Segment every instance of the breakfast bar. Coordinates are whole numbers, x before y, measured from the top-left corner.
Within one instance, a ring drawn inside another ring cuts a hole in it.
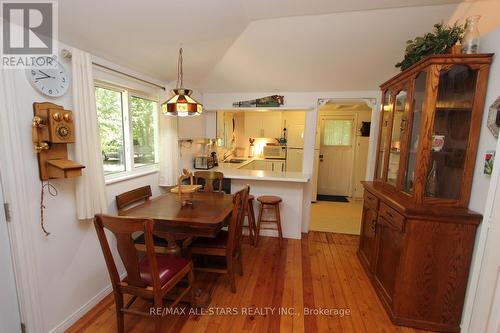
[[[231,160],[219,163],[219,165],[211,170],[224,173],[224,179],[229,179],[231,184],[231,194],[246,185],[250,185],[250,193],[256,197],[263,195],[275,195],[282,198],[281,209],[281,220],[284,238],[300,239],[302,226],[308,216],[304,216],[304,206],[310,204],[306,194],[308,184],[311,178],[310,174],[299,172],[276,171],[262,170],[252,170],[245,167],[256,161],[263,160],[256,158],[243,159],[237,158],[238,162],[231,162]],[[271,230],[261,230],[259,235],[277,237],[277,231]],[[255,216],[258,216],[258,206],[254,204]]]

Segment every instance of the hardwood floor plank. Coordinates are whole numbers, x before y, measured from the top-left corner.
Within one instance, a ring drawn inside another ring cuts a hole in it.
[[[315,304],[313,285],[311,269],[311,256],[309,250],[309,235],[304,236],[301,241],[302,249],[302,266],[303,298],[304,308],[313,308]],[[304,316],[304,328],[306,332],[318,332],[316,320],[313,316]]]
[[[293,315],[216,315],[202,315],[188,314],[181,316],[165,316],[162,321],[162,332],[220,332],[224,333],[233,332],[342,332],[425,333],[421,331],[393,325],[384,310],[358,260],[356,253],[358,240],[358,236],[312,232],[303,236],[301,240],[286,240],[280,251],[277,238],[262,237],[257,248],[252,247],[245,240],[243,247],[244,275],[236,278],[237,293],[230,293],[227,277],[217,274],[195,272],[198,286],[210,292],[212,296],[211,308],[236,308],[241,312],[243,307],[260,308],[270,307],[276,311],[280,308],[292,308],[297,312]],[[104,299],[67,331],[73,333],[79,332],[100,333],[116,332],[116,318],[113,294]],[[138,333],[155,331],[153,321],[146,317],[125,315],[126,332]],[[350,316],[316,315],[303,316],[304,308],[315,309],[321,308],[330,309],[342,309],[349,308],[351,312]],[[144,300],[138,300],[133,307],[139,309],[146,310],[152,305]]]

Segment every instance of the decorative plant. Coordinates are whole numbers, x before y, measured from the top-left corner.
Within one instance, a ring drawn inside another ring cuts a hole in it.
[[[405,55],[404,59],[394,66],[404,70],[426,57],[430,55],[447,53],[451,47],[460,41],[461,43],[466,26],[456,23],[452,26],[443,25],[443,23],[438,23],[434,25],[434,31],[426,34],[422,37],[417,37],[413,40],[408,40],[406,44]]]

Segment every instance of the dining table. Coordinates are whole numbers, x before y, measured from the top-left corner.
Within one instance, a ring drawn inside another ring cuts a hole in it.
[[[166,193],[145,202],[120,213],[119,215],[138,218],[148,218],[154,220],[154,235],[167,239],[168,245],[167,253],[177,254],[181,254],[181,249],[178,244],[178,240],[188,240],[194,237],[215,237],[218,233],[226,224],[231,215],[233,208],[233,196],[222,192],[195,192],[193,193],[184,193],[180,195],[176,193]],[[195,293],[195,306],[207,306],[211,300],[206,291],[199,289]]]

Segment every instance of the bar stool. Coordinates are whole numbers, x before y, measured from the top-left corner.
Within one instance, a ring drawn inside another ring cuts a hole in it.
[[[259,215],[257,225],[257,231],[255,239],[256,246],[257,245],[262,223],[275,223],[277,226],[280,247],[282,247],[282,238],[283,240],[282,231],[280,213],[280,208],[279,206],[282,201],[281,197],[277,196],[266,195],[260,196],[256,199],[260,202]],[[262,216],[265,209],[273,209],[274,207],[275,219],[273,220],[264,220]],[[261,229],[273,230],[277,230],[274,228],[265,227]]]
[[[256,239],[257,229],[254,211],[253,204],[254,199],[255,199],[253,195],[249,195],[248,197],[247,204],[247,209],[245,213],[247,217],[248,221],[248,225],[244,225],[244,227],[248,228],[249,232],[250,243],[255,247],[256,245]]]

